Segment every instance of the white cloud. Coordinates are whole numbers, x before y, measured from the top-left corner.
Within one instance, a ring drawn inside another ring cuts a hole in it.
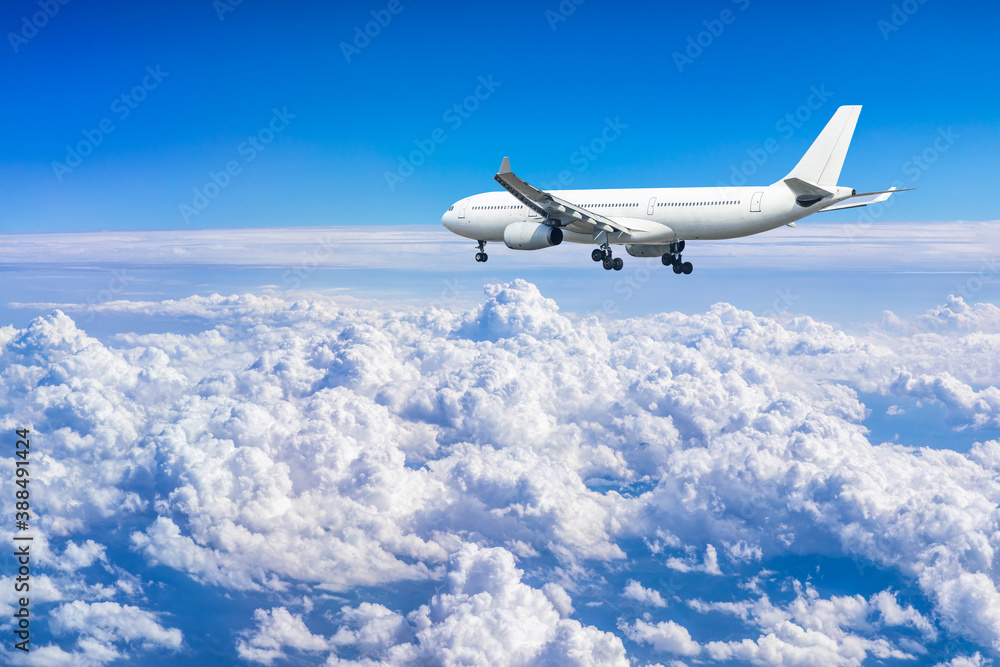
[[[417,629],[417,655],[460,664],[526,664],[542,655],[563,654],[567,664],[593,664],[626,665],[625,652],[620,640],[612,634],[585,628],[577,621],[564,619],[543,592],[525,585],[510,553],[502,549],[481,549],[467,544],[453,557],[447,579],[447,592],[439,594],[413,614],[413,622]],[[595,662],[602,657],[608,662]]]
[[[692,554],[685,558],[672,557],[666,560],[666,566],[674,570],[687,573],[690,572],[700,572],[715,575],[721,575],[722,573],[718,565],[717,553],[713,545],[707,544],[703,559],[700,563],[696,561]]]
[[[56,566],[60,569],[70,571],[88,567],[97,561],[107,561],[105,547],[89,539],[79,545],[72,541],[68,542],[62,555],[57,561]]]
[[[72,658],[71,663],[81,665],[101,665],[127,656],[122,650],[128,647],[136,647],[145,650],[177,650],[181,648],[183,637],[180,630],[162,626],[155,614],[133,606],[109,602],[86,603],[80,600],[62,604],[50,613],[53,631],[60,635],[72,634],[77,636],[75,651],[71,654],[57,647],[42,647],[42,660],[59,664],[68,657]]]
[[[428,269],[427,256],[435,256],[438,266],[456,261],[471,262],[469,241],[454,235],[437,225],[393,225],[385,226],[292,227],[229,229],[185,229],[0,235],[0,242],[8,251],[7,263],[22,265],[116,266],[126,257],[130,266],[244,266],[278,268],[405,268],[412,271]],[[816,270],[844,268],[844,244],[850,241],[850,260],[869,270],[983,270],[984,257],[1000,251],[994,222],[881,222],[859,234],[852,227],[802,224],[794,230],[782,228],[761,236],[718,242],[698,242],[700,267],[732,267],[792,268]],[[577,266],[589,256],[590,247],[566,244],[546,252],[546,262],[553,267]],[[537,262],[534,254],[501,249],[497,251],[508,265],[529,266]],[[986,262],[986,271],[996,272],[994,260]],[[377,245],[379,253],[368,252]]]
[[[542,592],[560,615],[561,618],[570,618],[575,611],[573,606],[571,597],[561,585],[553,582],[547,582],[542,587]]]
[[[925,640],[931,642],[937,639],[938,633],[931,621],[921,614],[911,606],[904,607],[899,604],[895,594],[887,590],[874,595],[869,601],[870,605],[880,613],[880,623],[889,626],[909,626],[919,631]]]
[[[957,656],[946,662],[937,663],[934,667],[983,667],[992,663],[984,659],[979,652],[966,656]]]
[[[938,402],[944,406],[953,420],[966,423],[973,428],[1000,425],[1000,389],[991,386],[977,391],[966,383],[958,380],[946,372],[933,375],[921,374],[917,376],[905,371],[899,371],[888,389],[895,395],[906,395]]]
[[[623,594],[624,597],[634,600],[642,604],[647,604],[656,607],[665,607],[666,603],[659,591],[643,587],[638,581],[633,580],[629,580],[626,585]]]
[[[960,296],[952,294],[947,296],[946,303],[935,307],[909,321],[902,320],[891,313],[886,313],[883,325],[911,334],[916,333],[958,332],[963,333],[1000,333],[1000,308],[991,303],[981,303],[969,304]]]
[[[404,617],[382,605],[365,602],[356,608],[346,607],[342,608],[340,616],[341,625],[331,639],[331,643],[336,646],[351,645],[367,656],[382,656],[390,649],[399,644],[406,644],[412,639],[413,631]]]
[[[409,620],[383,606],[364,603],[356,608],[344,608],[341,613],[342,624],[331,641],[338,646],[350,646],[360,652],[362,661],[379,661],[389,664],[422,664],[431,663],[480,665],[495,664],[517,665],[550,664],[588,666],[628,664],[621,640],[614,635],[566,618],[568,595],[560,588],[547,584],[544,591],[523,584],[512,554],[501,548],[485,549],[466,544],[450,558],[445,589],[409,615]],[[338,659],[332,659],[330,664],[352,664]]]
[[[292,614],[284,607],[277,607],[270,610],[257,609],[253,616],[256,623],[255,630],[247,633],[245,638],[237,642],[237,653],[242,659],[269,665],[275,661],[286,657],[284,649],[288,647],[307,652],[318,652],[326,650],[329,644],[325,638],[310,633],[300,615]]]
[[[207,331],[190,335],[125,332],[106,343],[89,337],[61,312],[34,320],[26,329],[0,329],[0,414],[19,416],[44,438],[45,456],[38,458],[39,528],[60,545],[68,591],[84,590],[89,565],[117,566],[114,555],[129,547],[150,564],[162,564],[212,586],[276,597],[303,586],[331,591],[380,590],[408,581],[447,582],[415,617],[374,593],[370,608],[345,617],[333,640],[367,629],[351,642],[378,657],[412,650],[477,655],[503,632],[516,633],[515,657],[593,651],[619,656],[614,637],[575,621],[569,592],[617,594],[628,576],[645,592],[656,586],[634,573],[602,581],[650,553],[680,574],[710,573],[716,588],[738,588],[741,575],[783,556],[848,558],[896,573],[923,596],[932,613],[922,616],[906,605],[862,599],[866,620],[881,628],[907,627],[928,640],[955,634],[989,654],[1000,654],[1000,599],[997,570],[1000,444],[980,442],[966,454],[932,448],[917,436],[905,445],[871,445],[863,393],[948,404],[959,428],[990,424],[1000,373],[1000,334],[976,330],[993,312],[951,301],[947,307],[960,322],[931,332],[897,323],[851,334],[804,316],[779,323],[720,303],[699,316],[670,313],[618,321],[570,317],[529,283],[490,286],[482,305],[466,312],[375,307],[328,298],[200,297],[161,304],[107,304],[112,311],[201,317]],[[702,645],[752,659],[769,650],[796,652],[804,640],[836,637],[835,628],[864,640],[840,657],[895,650],[846,624],[815,627],[793,619],[737,641]],[[111,520],[128,519],[128,541],[97,531]],[[82,641],[96,652],[123,650],[80,631]],[[136,479],[157,479],[156,497],[136,492]],[[460,619],[474,629],[471,644],[461,642]],[[511,610],[535,623],[523,628]],[[823,605],[803,599],[818,614]]]
[[[701,646],[691,638],[690,634],[686,628],[672,621],[666,621],[653,624],[638,618],[632,626],[624,625],[622,629],[627,637],[633,641],[652,645],[656,650],[661,652],[690,657],[697,656],[701,651]]]
[[[702,614],[717,612],[734,615],[760,631],[759,637],[732,641],[713,641],[705,644],[704,649],[712,660],[735,660],[757,665],[861,665],[869,655],[882,659],[914,659],[914,655],[880,636],[886,628],[909,626],[921,632],[924,642],[936,642],[937,632],[930,620],[908,605],[903,607],[891,591],[882,591],[867,600],[858,595],[821,598],[813,587],[796,585],[796,597],[785,607],[774,605],[766,595],[756,600],[707,603],[696,599],[688,604]],[[925,651],[918,643],[904,642],[914,650]]]
[[[746,563],[754,561],[759,561],[763,558],[763,553],[759,546],[755,544],[751,544],[744,540],[740,540],[732,544],[726,543],[726,554],[734,561],[740,563]]]

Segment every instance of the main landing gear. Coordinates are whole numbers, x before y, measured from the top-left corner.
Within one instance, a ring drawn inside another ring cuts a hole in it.
[[[609,244],[604,242],[599,249],[593,249],[591,256],[593,261],[602,262],[604,270],[611,270],[620,271],[623,267],[623,260],[620,258],[614,258]]]
[[[693,270],[693,266],[691,262],[682,261],[681,253],[684,249],[685,245],[685,241],[676,241],[670,244],[670,252],[662,255],[661,260],[664,266],[672,266],[675,274],[683,274],[687,275],[691,274]]]
[[[479,240],[478,243],[479,252],[476,253],[475,258],[477,262],[484,262],[484,263],[488,260],[488,256],[486,252],[484,252],[486,241],[482,240]]]

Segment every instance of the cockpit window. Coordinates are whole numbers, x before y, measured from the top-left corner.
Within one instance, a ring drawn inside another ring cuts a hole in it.
[[[454,205],[450,206],[448,210],[449,212],[454,210]]]

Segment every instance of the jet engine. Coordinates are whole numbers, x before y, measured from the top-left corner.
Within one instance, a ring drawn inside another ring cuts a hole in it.
[[[511,249],[526,250],[535,250],[559,245],[563,239],[563,234],[560,228],[538,223],[526,221],[511,223],[504,230],[503,237],[505,245]]]

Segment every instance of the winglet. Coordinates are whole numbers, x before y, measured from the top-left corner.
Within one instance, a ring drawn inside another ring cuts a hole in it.
[[[512,173],[510,166],[509,158],[505,156],[502,161],[502,163],[500,168],[497,174],[503,174]]]

